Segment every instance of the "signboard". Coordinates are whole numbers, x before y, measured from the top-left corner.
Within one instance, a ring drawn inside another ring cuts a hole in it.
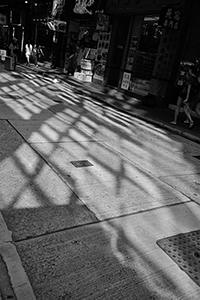
[[[54,18],[60,19],[61,14],[62,15],[65,4],[65,0],[53,0],[53,4],[52,8],[51,17]]]
[[[159,25],[160,25],[165,28],[168,28],[177,30],[180,26],[180,25],[182,18],[183,13],[182,10],[171,7],[163,7],[161,11],[161,13],[159,21]]]
[[[50,30],[58,32],[62,32],[65,33],[66,31],[66,27],[67,23],[63,21],[57,20],[52,20],[54,21],[47,22],[47,24]]]
[[[129,89],[131,78],[131,73],[124,72],[123,74],[121,86],[122,89],[127,90]]]
[[[107,32],[99,32],[99,35],[97,47],[95,60],[94,77],[95,78],[99,80],[103,80],[104,78],[105,70],[106,66],[107,58],[110,42],[111,33]]]
[[[125,8],[127,12],[132,12],[136,13],[137,12],[141,12],[159,10],[161,9],[163,5],[180,5],[182,6],[184,4],[185,0],[109,0],[111,1],[107,1],[107,5],[106,10],[109,13],[113,13],[119,11],[124,11]]]
[[[109,16],[102,14],[98,14],[97,17],[97,21],[96,30],[99,31],[108,31],[109,27]]]
[[[73,13],[80,14],[92,14],[92,11],[88,10],[88,8],[94,4],[94,0],[76,0],[75,6],[73,10],[75,12]]]

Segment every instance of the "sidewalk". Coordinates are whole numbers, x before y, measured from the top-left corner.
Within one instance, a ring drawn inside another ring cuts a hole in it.
[[[104,102],[108,105],[112,106],[133,116],[159,126],[168,130],[176,134],[180,135],[189,139],[195,142],[200,143],[200,119],[195,112],[191,112],[195,123],[195,127],[191,130],[188,129],[188,125],[183,123],[185,116],[183,112],[180,113],[177,126],[172,126],[169,122],[173,120],[175,106],[170,104],[169,108],[155,108],[147,107],[143,105],[141,100],[125,95],[117,90],[116,88],[109,87],[105,87],[93,82],[91,83],[82,82],[76,79],[72,76],[69,76],[63,72],[63,69],[50,69],[48,64],[48,67],[40,66],[37,68],[30,68],[41,75],[48,76],[54,78],[58,78],[59,80],[64,81],[73,86],[78,93],[88,95],[96,99]]]
[[[156,244],[166,238],[199,230],[200,211],[199,202],[199,162],[190,157],[183,157],[192,147],[193,155],[198,155],[199,145],[192,146],[188,143],[177,143],[177,138],[164,138],[166,142],[162,148],[164,153],[153,144],[153,150],[147,160],[145,154],[149,155],[149,147],[144,147],[143,142],[137,144],[137,130],[131,143],[133,147],[129,155],[130,145],[128,136],[123,157],[102,142],[96,141],[85,130],[83,138],[79,139],[82,129],[72,122],[59,119],[59,124],[51,104],[52,110],[42,108],[42,113],[35,118],[27,120],[20,115],[16,117],[14,109],[9,116],[3,115],[1,130],[4,144],[9,145],[1,152],[2,169],[4,189],[1,190],[1,197],[9,204],[8,213],[2,210],[4,214],[2,219],[5,230],[1,239],[7,251],[3,252],[7,268],[16,273],[9,273],[14,292],[24,291],[31,294],[16,295],[18,300],[43,299],[132,299],[145,300],[154,299],[199,300],[199,286]],[[173,116],[173,110],[169,109],[150,108],[143,106],[140,100],[124,96],[115,89],[77,81],[72,77],[67,76],[60,70],[49,70],[42,67],[38,68],[32,67],[28,69],[22,65],[17,67],[17,71],[5,71],[6,84],[12,85],[12,74],[23,81],[22,73],[32,75],[36,72],[52,80],[46,80],[51,83],[55,77],[74,88],[74,94],[86,94],[131,115],[161,127],[199,142],[199,124],[190,132],[182,122],[178,127],[170,126],[169,121]],[[71,161],[82,158],[90,160],[95,167],[82,172],[72,166]],[[124,130],[114,142],[118,148],[118,142],[123,139]],[[94,120],[100,135],[102,127]],[[10,249],[15,260],[13,264],[10,258]],[[52,126],[47,129],[50,135],[45,134],[50,120]],[[141,155],[135,155],[137,149],[141,150]],[[175,149],[175,155],[171,155],[171,149]],[[111,132],[108,126],[108,141]],[[68,115],[71,119],[72,113],[70,109]],[[12,131],[11,123],[16,130]],[[185,256],[181,255],[184,264]],[[185,117],[181,114],[180,121]],[[169,162],[164,164],[166,157]],[[32,134],[33,140],[28,139]],[[5,102],[4,107],[10,104]],[[144,160],[148,165],[143,165]],[[158,136],[156,131],[155,140]]]
[[[19,72],[25,68],[32,71],[37,73],[43,76],[47,76],[53,79],[56,78],[61,81],[63,81],[73,86],[76,92],[81,94],[87,95],[99,101],[102,101],[108,105],[116,108],[121,111],[125,112],[135,117],[156,125],[162,128],[164,128],[175,134],[185,137],[195,142],[200,143],[200,118],[195,114],[197,113],[192,112],[193,119],[195,123],[195,127],[191,130],[188,129],[188,125],[183,123],[185,116],[183,112],[180,113],[177,126],[172,126],[169,122],[173,120],[175,105],[170,105],[169,108],[154,108],[148,107],[143,105],[141,100],[125,95],[117,90],[116,88],[110,87],[105,87],[93,82],[91,83],[82,82],[76,79],[72,76],[65,74],[61,68],[53,69],[50,68],[50,64],[48,62],[44,64],[40,64],[38,68],[34,67],[35,66],[28,67],[24,64],[19,64],[17,68],[17,72]],[[4,64],[0,62],[0,71],[4,70]],[[6,72],[12,72],[11,70]]]

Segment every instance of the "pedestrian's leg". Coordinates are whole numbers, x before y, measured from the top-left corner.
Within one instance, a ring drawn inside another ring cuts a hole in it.
[[[17,60],[16,56],[13,57],[14,61],[14,71],[16,69],[17,61]]]
[[[184,111],[186,115],[186,116],[189,120],[189,125],[190,123],[189,128],[190,129],[192,129],[194,126],[194,122],[191,117],[190,113],[190,109],[188,105],[189,104],[184,104]]]
[[[26,56],[27,60],[27,64],[29,67],[30,63],[30,56],[28,55]]]
[[[200,102],[196,104],[195,109],[196,114],[200,117]]]
[[[183,99],[180,97],[178,97],[177,103],[174,115],[174,119],[171,123],[171,124],[176,125],[177,123],[178,116],[180,111],[181,106],[183,102]]]

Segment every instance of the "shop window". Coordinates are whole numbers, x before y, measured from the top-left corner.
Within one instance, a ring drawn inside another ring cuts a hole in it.
[[[136,16],[134,21],[128,50],[127,57],[125,64],[125,72],[131,72],[131,77],[129,87],[130,90],[134,90],[139,87],[144,90],[148,91],[149,85],[152,75],[160,41],[162,33],[161,27],[158,23],[159,19],[159,15],[148,15],[146,16]]]
[[[158,21],[159,17],[157,16],[146,16],[144,19],[141,30],[140,37],[139,37],[137,50],[134,59],[132,67],[132,76],[137,78],[146,80],[150,80],[152,75],[155,62],[159,44],[161,35],[162,34],[160,26],[158,25]]]
[[[151,53],[157,53],[158,47],[160,40],[161,34],[162,34],[160,26],[158,24],[158,17],[156,16],[148,16],[144,18],[144,23],[143,23],[141,35],[138,47],[138,50],[142,52]]]

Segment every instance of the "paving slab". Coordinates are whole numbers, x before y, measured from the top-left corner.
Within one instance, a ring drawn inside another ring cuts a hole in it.
[[[36,120],[26,120],[28,121],[20,120],[10,120],[10,122],[15,128],[24,138],[27,142],[31,143],[46,142],[50,142],[57,143],[55,142],[77,141],[75,140],[82,141],[94,139],[88,134],[79,128],[55,115],[53,115],[43,120],[41,123]]]
[[[8,227],[13,233],[14,240],[21,239],[63,229],[80,225],[90,222],[96,221],[96,218],[94,217],[66,183],[52,169],[23,139],[12,127],[7,121],[0,120],[0,130],[1,142],[0,179],[1,199],[0,208],[4,217]]]
[[[0,271],[1,269],[0,276],[0,300],[3,299],[8,299],[17,300],[14,293],[10,280],[10,278],[7,272],[7,267],[0,254]],[[2,294],[2,299],[1,297]]]
[[[191,199],[199,204],[200,204],[200,172],[196,174],[192,174],[188,171],[186,174],[182,175],[177,175],[165,177],[164,177],[161,179],[173,188],[177,190],[179,190],[190,199]],[[199,169],[200,171],[200,166],[198,163]]]
[[[8,100],[6,103],[0,104],[0,119],[9,119],[30,120],[40,120],[40,121],[44,120],[53,116],[53,113],[40,105],[37,105],[30,102],[28,103],[23,103],[22,101],[18,101],[11,99],[13,100]]]
[[[175,190],[138,166],[119,153],[101,143],[86,141],[87,142],[77,141],[75,142],[70,142],[51,144],[53,143],[37,143],[31,144],[34,148],[52,167],[63,179],[80,198],[90,210],[94,212],[98,219],[103,219],[154,208],[181,202],[189,201],[189,199],[180,192]],[[78,160],[87,160],[94,166],[77,168],[71,163]]]
[[[115,220],[88,225],[33,239],[16,243],[17,249],[34,291],[37,300],[76,299],[138,299],[143,300],[150,299],[159,300],[176,299],[187,300],[199,300],[200,288],[160,248],[155,242],[159,239],[174,234],[199,228],[200,210],[199,206],[194,203],[185,203],[187,204],[176,205],[138,214],[115,219]]]

